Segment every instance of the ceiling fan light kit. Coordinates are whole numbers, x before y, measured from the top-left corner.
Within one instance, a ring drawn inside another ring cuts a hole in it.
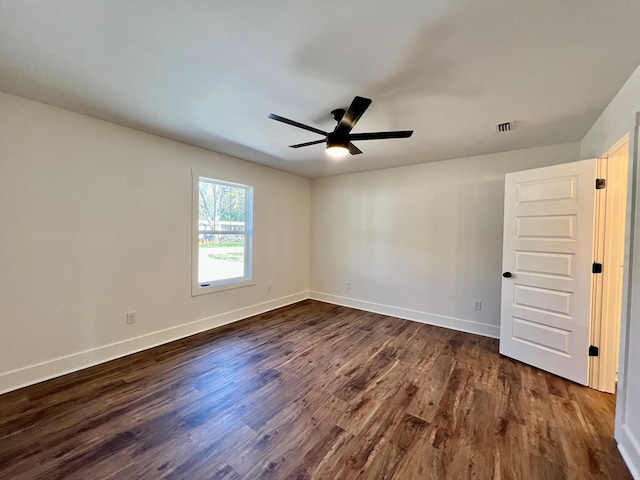
[[[334,158],[342,158],[346,157],[350,153],[348,149],[344,147],[340,146],[334,146],[328,145],[326,149],[326,153],[330,156]]]
[[[331,112],[333,117],[338,123],[332,132],[327,132],[271,113],[268,118],[284,123],[325,136],[325,139],[290,145],[291,148],[299,148],[326,142],[326,153],[333,157],[343,157],[349,154],[354,155],[362,153],[352,142],[352,140],[368,140],[398,138],[409,138],[412,134],[413,130],[399,131],[375,132],[356,134],[350,133],[353,128],[372,102],[372,99],[356,96],[347,110],[337,108]]]

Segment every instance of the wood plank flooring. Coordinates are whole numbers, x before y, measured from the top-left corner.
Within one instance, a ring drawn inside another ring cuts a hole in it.
[[[374,479],[631,479],[613,440],[614,397],[563,380],[498,355],[497,340],[308,300],[212,331],[0,396],[0,479],[319,479],[323,480]]]

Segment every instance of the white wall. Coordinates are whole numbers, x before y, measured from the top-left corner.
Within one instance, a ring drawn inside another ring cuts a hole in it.
[[[495,337],[499,337],[504,186],[504,173],[579,160],[579,143],[551,146],[312,180],[311,296],[318,299],[459,329]],[[473,300],[482,301],[482,311],[473,310]]]
[[[0,93],[0,392],[200,331],[308,297],[310,188],[309,180],[6,94]],[[255,186],[255,228],[254,272],[257,285],[192,298],[191,294],[191,167],[221,179]],[[137,324],[125,325],[126,311],[137,311]],[[272,284],[272,292],[267,292],[266,284]]]
[[[625,263],[627,270],[625,278],[626,286],[623,307],[622,329],[617,402],[615,436],[621,451],[635,478],[640,479],[640,277],[640,223],[636,217],[640,212],[640,200],[635,190],[640,180],[640,169],[638,169],[638,137],[636,116],[640,109],[640,68],[639,66],[581,142],[581,156],[585,158],[597,156],[605,152],[626,134],[630,135],[629,143],[630,147],[629,194],[627,205],[627,247]]]

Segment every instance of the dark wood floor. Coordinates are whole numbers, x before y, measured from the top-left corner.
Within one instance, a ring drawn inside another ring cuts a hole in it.
[[[324,480],[369,479],[631,479],[613,440],[614,397],[568,382],[498,355],[497,340],[308,300],[219,329],[0,396],[0,479],[320,479]]]

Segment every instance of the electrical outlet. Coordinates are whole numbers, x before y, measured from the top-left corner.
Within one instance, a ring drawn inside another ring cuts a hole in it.
[[[271,284],[268,284],[267,287],[267,292],[271,292],[272,291],[272,287]]]
[[[477,300],[474,300],[473,303],[473,309],[476,310],[481,310],[482,304],[482,302]]]
[[[347,289],[350,290],[351,290],[351,282],[347,282],[346,285]]]
[[[132,324],[136,323],[136,312],[134,311],[130,312],[127,312],[126,315],[126,324]]]

